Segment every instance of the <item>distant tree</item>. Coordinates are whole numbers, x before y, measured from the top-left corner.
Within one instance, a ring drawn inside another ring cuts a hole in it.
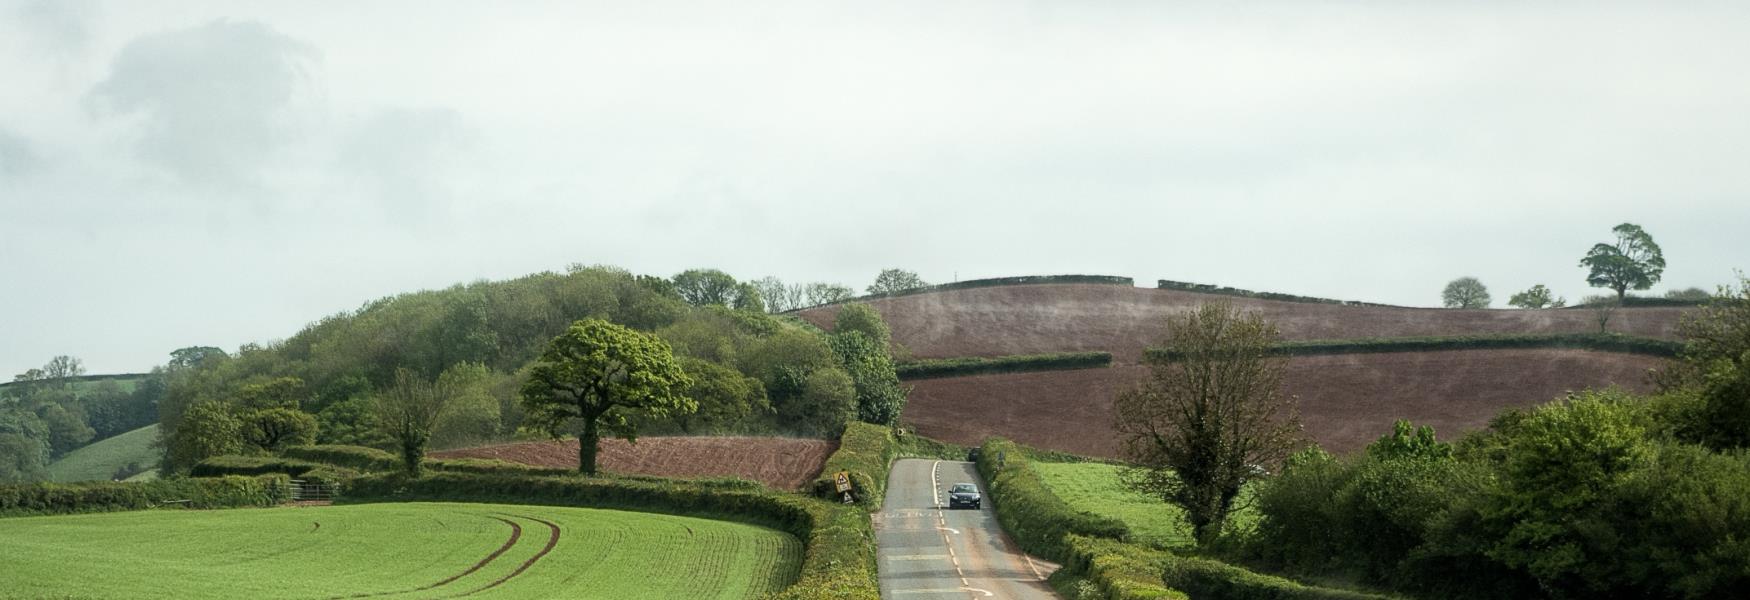
[[[303,379],[296,377],[281,377],[264,382],[245,385],[237,392],[237,399],[243,408],[257,410],[277,408],[300,409],[309,395]]]
[[[731,307],[739,311],[762,313],[767,312],[764,298],[757,287],[748,283],[741,283],[736,286],[735,296],[731,303]]]
[[[365,396],[332,403],[325,407],[317,414],[318,424],[318,441],[323,444],[355,445],[382,448],[394,448],[394,440],[388,436],[377,420],[372,398]]]
[[[1443,292],[1443,299],[1445,307],[1450,308],[1473,309],[1487,308],[1491,302],[1491,298],[1486,288],[1480,281],[1473,277],[1461,277],[1447,284]]]
[[[268,408],[249,412],[240,419],[242,436],[247,443],[269,453],[276,453],[289,447],[309,445],[316,442],[319,425],[316,416],[291,408]]]
[[[73,411],[57,403],[50,402],[42,405],[37,410],[37,415],[47,427],[48,440],[53,457],[59,457],[89,442],[95,436],[95,431],[87,425],[81,413],[77,412],[77,405],[72,403]]]
[[[601,432],[605,428],[609,434],[631,440],[636,439],[638,416],[661,417],[695,411],[696,403],[683,395],[692,382],[677,363],[669,346],[658,337],[596,319],[576,321],[566,332],[553,339],[530,372],[521,394],[530,420],[536,421],[557,437],[573,421],[580,425],[579,471],[593,476],[597,471],[596,459]]]
[[[1617,238],[1614,244],[1598,243],[1580,260],[1580,265],[1590,269],[1587,281],[1591,286],[1608,288],[1616,291],[1619,303],[1625,298],[1627,289],[1646,290],[1659,281],[1666,263],[1660,248],[1640,226],[1624,222],[1612,229]]]
[[[780,413],[785,416],[784,423],[796,427],[796,433],[809,435],[836,436],[842,432],[846,423],[858,416],[858,406],[854,381],[845,371],[835,368],[823,368],[804,374],[800,371],[793,371],[788,374],[795,377],[799,393],[791,397],[792,406],[779,408]]]
[[[853,292],[850,288],[841,285],[823,282],[815,282],[807,285],[804,292],[807,306],[817,306],[845,301],[853,298]]]
[[[19,410],[0,410],[0,483],[18,483],[45,479],[45,469],[51,456],[47,427],[33,412]]]
[[[682,432],[690,435],[695,433],[733,431],[756,415],[763,415],[771,411],[763,386],[758,379],[747,377],[733,369],[698,358],[686,357],[680,359],[680,365],[691,382],[685,389],[684,395],[693,400],[697,407],[695,412],[674,414],[673,420]]]
[[[896,268],[883,269],[878,275],[874,283],[867,288],[867,292],[872,295],[889,294],[905,290],[924,287],[929,285],[914,272]]]
[[[440,449],[478,445],[491,442],[498,436],[502,422],[502,403],[492,396],[489,389],[497,377],[489,367],[479,363],[459,363],[447,369],[440,377],[455,390],[455,395],[446,406],[433,427],[430,446]]]
[[[1129,487],[1183,508],[1199,542],[1211,542],[1233,509],[1242,487],[1259,465],[1277,465],[1297,446],[1299,427],[1294,397],[1282,393],[1283,360],[1273,354],[1278,329],[1255,313],[1243,313],[1224,301],[1200,306],[1187,314],[1168,317],[1161,352],[1148,354],[1149,375],[1139,386],[1119,392],[1115,402],[1116,424],[1124,457],[1137,466],[1124,472],[1123,479]]]
[[[167,366],[172,369],[185,369],[199,366],[214,358],[228,358],[227,353],[217,347],[203,346],[194,346],[179,349],[171,352],[171,359]]]
[[[81,360],[72,356],[60,355],[52,358],[43,368],[44,378],[52,380],[63,380],[85,374],[86,370]]]
[[[854,331],[862,333],[882,348],[886,348],[891,338],[890,329],[878,312],[865,303],[850,303],[842,306],[835,317],[833,333],[838,334]]]
[[[861,331],[848,330],[833,334],[830,343],[846,372],[852,379],[856,394],[857,418],[865,422],[883,425],[896,425],[905,403],[907,392],[900,384],[892,361],[886,349]]]
[[[722,271],[714,269],[691,269],[676,275],[673,280],[676,291],[688,304],[695,306],[717,305],[722,306],[730,306],[738,296],[738,283],[733,277]]]
[[[184,470],[209,457],[241,453],[244,448],[241,421],[231,414],[222,403],[212,400],[204,400],[192,404],[183,411],[179,426],[172,430],[173,435],[165,439],[166,458],[170,465]]]
[[[459,393],[459,387],[454,379],[440,376],[434,380],[427,380],[408,368],[396,369],[394,383],[374,396],[373,411],[375,419],[385,435],[392,439],[399,450],[405,471],[410,476],[417,477],[421,474],[424,456],[434,428],[440,418]]]
[[[789,288],[778,277],[768,276],[752,282],[753,287],[757,290],[764,301],[766,310],[771,313],[780,313],[797,307],[789,302]]]
[[[1615,297],[1592,295],[1582,299],[1581,305],[1591,310],[1593,317],[1599,328],[1600,333],[1608,332],[1608,323],[1621,305],[1620,300]]]
[[[30,383],[42,381],[48,378],[42,369],[32,368],[20,374],[15,375],[13,382],[22,383]]]
[[[1566,305],[1565,298],[1555,297],[1547,287],[1540,283],[1523,292],[1515,294],[1509,300],[1508,305],[1526,309],[1560,308]]]
[[[1687,301],[1706,301],[1713,298],[1713,294],[1699,287],[1692,287],[1684,289],[1676,289],[1667,291],[1665,295],[1667,299]]]

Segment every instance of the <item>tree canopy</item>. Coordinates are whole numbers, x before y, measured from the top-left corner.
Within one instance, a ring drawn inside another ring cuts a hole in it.
[[[897,268],[890,268],[880,271],[873,284],[867,287],[867,293],[874,295],[888,294],[910,289],[925,287],[927,283],[914,272]]]
[[[1592,286],[1613,289],[1619,300],[1625,299],[1627,290],[1646,290],[1659,281],[1666,264],[1661,248],[1639,225],[1624,223],[1612,228],[1617,240],[1613,243],[1598,243],[1580,261],[1580,266],[1588,268],[1587,283]]]
[[[1476,278],[1467,276],[1456,279],[1448,283],[1444,289],[1442,295],[1444,306],[1448,308],[1477,309],[1487,308],[1492,300],[1485,286]]]
[[[1541,284],[1537,284],[1523,292],[1512,295],[1508,304],[1519,308],[1528,309],[1560,308],[1566,306],[1565,298],[1555,297],[1547,287]]]
[[[531,370],[522,391],[523,402],[533,419],[556,437],[575,422],[579,426],[580,472],[593,475],[597,472],[596,455],[602,429],[615,436],[635,440],[640,417],[693,413],[698,404],[683,394],[693,383],[675,359],[669,345],[657,337],[598,319],[585,319],[575,323],[564,333],[553,339]]]

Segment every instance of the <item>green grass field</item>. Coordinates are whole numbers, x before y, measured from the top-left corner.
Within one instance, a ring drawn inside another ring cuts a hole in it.
[[[158,453],[150,446],[157,435],[158,425],[154,424],[93,443],[70,452],[47,467],[50,481],[59,482],[109,480],[121,468],[131,462],[136,462],[143,466],[152,466],[158,462]]]
[[[0,582],[0,598],[190,598],[326,599],[366,595],[382,599],[460,597],[504,599],[563,598],[750,598],[784,587],[797,576],[803,551],[797,539],[778,531],[724,521],[583,508],[453,503],[404,503],[321,507],[195,511],[170,510],[0,519],[0,556],[7,566]]]
[[[1120,466],[1100,463],[1048,463],[1038,462],[1033,464],[1049,489],[1076,509],[1119,519],[1130,528],[1135,541],[1146,544],[1171,548],[1181,548],[1193,545],[1191,529],[1179,508],[1126,488],[1119,479]],[[1243,509],[1232,517],[1232,524],[1248,528],[1257,519],[1252,511]]]

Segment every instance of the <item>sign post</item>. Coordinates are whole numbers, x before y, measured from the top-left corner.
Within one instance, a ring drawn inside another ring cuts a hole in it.
[[[847,504],[854,503],[853,488],[848,472],[841,471],[834,474],[834,479],[836,491],[842,494],[843,502]]]

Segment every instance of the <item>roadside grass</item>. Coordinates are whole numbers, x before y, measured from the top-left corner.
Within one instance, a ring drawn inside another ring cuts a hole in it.
[[[1129,527],[1133,542],[1165,549],[1187,550],[1195,547],[1190,527],[1181,508],[1124,487],[1119,475],[1123,468],[1119,465],[1089,462],[1078,463],[1034,462],[1034,467],[1049,490],[1077,510],[1117,519]],[[1249,494],[1242,492],[1239,510],[1230,518],[1229,529],[1245,530],[1255,526],[1257,515],[1249,507]]]
[[[783,588],[796,578],[802,558],[802,544],[790,535],[760,527],[715,520],[585,508],[459,503],[389,503],[322,507],[201,511],[153,511],[0,519],[0,556],[8,557],[7,576],[0,579],[0,597],[257,598],[331,598],[369,594],[387,598],[435,598],[468,594],[480,598],[754,598]],[[555,523],[562,532],[550,552],[540,555],[552,536],[543,520]],[[521,526],[517,542],[505,548],[513,528],[504,519]],[[74,564],[103,565],[99,568],[69,569]],[[488,562],[480,563],[502,547],[505,551]]]
[[[157,436],[158,425],[154,424],[108,438],[74,450],[47,466],[49,480],[55,482],[108,481],[122,468],[132,463],[148,469],[158,462],[158,453],[150,446]]]

